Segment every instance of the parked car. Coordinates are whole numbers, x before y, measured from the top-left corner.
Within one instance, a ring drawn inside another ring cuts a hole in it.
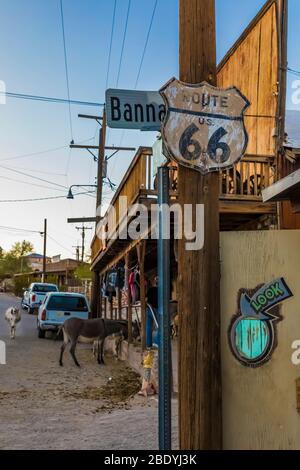
[[[52,292],[58,292],[58,288],[56,284],[38,283],[32,283],[28,289],[24,290],[23,298],[21,302],[22,308],[28,309],[28,313],[32,314],[37,311],[40,305],[44,299],[47,293]]]
[[[38,337],[44,339],[46,330],[57,331],[59,327],[63,324],[65,320],[74,317],[82,319],[88,319],[89,315],[89,304],[87,298],[82,294],[58,292],[52,292],[47,294],[39,308],[37,321]]]

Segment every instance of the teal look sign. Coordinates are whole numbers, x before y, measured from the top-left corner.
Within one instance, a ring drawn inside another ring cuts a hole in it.
[[[278,306],[279,304],[293,295],[283,278],[280,278],[258,287],[251,292],[244,289],[240,290],[238,298],[238,302],[239,310],[232,320],[229,330],[229,344],[234,356],[244,365],[252,367],[260,366],[269,360],[277,344],[276,323],[282,320]]]

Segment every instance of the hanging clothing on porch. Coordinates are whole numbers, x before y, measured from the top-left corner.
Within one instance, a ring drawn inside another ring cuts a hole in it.
[[[131,294],[132,302],[134,304],[140,300],[140,276],[138,270],[134,270],[134,271],[130,273],[128,282]]]
[[[115,287],[121,289],[123,289],[125,284],[125,269],[123,265],[119,265],[117,268],[116,274]]]
[[[117,274],[116,270],[112,270],[107,273],[104,286],[105,286],[104,290],[105,294],[104,292],[105,298],[106,296],[111,304],[112,301],[114,296],[115,298],[116,294],[116,280]]]

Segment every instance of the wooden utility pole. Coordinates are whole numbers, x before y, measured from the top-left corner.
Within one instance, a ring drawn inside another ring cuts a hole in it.
[[[278,30],[280,39],[279,56],[279,67],[278,76],[279,88],[278,111],[278,130],[279,148],[280,150],[284,142],[285,132],[286,97],[287,75],[288,60],[287,57],[287,41],[288,19],[288,0],[277,0],[278,20]]]
[[[97,168],[97,183],[96,206],[96,226],[100,222],[101,214],[102,199],[103,185],[103,171],[105,155],[106,131],[106,112],[104,108],[102,119],[102,124],[99,133],[98,161]],[[100,278],[99,271],[93,270],[92,273],[92,283],[91,306],[92,312],[97,312],[97,317],[99,312],[99,303],[101,299],[100,292],[101,287],[100,282]],[[102,316],[102,312],[100,311],[100,316]],[[100,305],[100,310],[101,310],[102,305]]]
[[[276,143],[277,165],[277,173],[276,178],[279,179],[285,176],[283,166],[283,162],[284,158],[283,153],[283,146],[285,139],[286,98],[287,76],[287,69],[288,65],[287,54],[288,17],[288,0],[277,0],[277,23],[279,39],[278,82],[278,94],[279,92],[277,103],[277,138]],[[278,227],[280,228],[282,217],[283,203],[277,203],[278,217]]]
[[[220,341],[220,277],[219,254],[219,173],[210,173],[206,177],[191,169],[179,166],[178,179],[179,200],[181,204],[205,204],[205,244],[203,249],[198,251],[186,251],[184,238],[179,241],[179,257],[178,261],[179,279],[179,310],[180,314],[179,357],[179,414],[180,448],[188,450],[220,449],[222,445],[221,372]],[[215,0],[180,0],[180,80],[193,84],[205,81],[216,86],[216,47],[215,24]]]
[[[77,230],[81,231],[82,244],[81,247],[81,260],[82,264],[84,262],[85,244],[85,234],[86,230],[92,230],[92,227],[86,227],[83,223],[82,227],[76,227]]]
[[[99,133],[99,146],[91,145],[83,145],[71,144],[69,148],[78,149],[85,149],[93,155],[94,159],[98,162],[97,169],[97,184],[96,207],[96,219],[95,217],[96,226],[100,222],[101,216],[102,197],[103,189],[103,184],[105,156],[105,151],[107,150],[114,151],[113,155],[119,151],[133,151],[136,149],[132,147],[126,147],[106,146],[106,136],[107,124],[106,111],[104,107],[103,117],[81,114],[77,117],[96,120],[101,126]],[[99,312],[98,304],[100,301],[100,282],[99,271],[93,269],[92,276],[91,308],[93,316],[97,316],[95,312]],[[92,153],[92,150],[98,150],[98,156]],[[101,310],[102,305],[100,305]]]
[[[45,282],[46,270],[46,255],[47,237],[47,219],[44,219],[44,223],[43,240],[43,267],[42,280],[43,284]]]
[[[80,259],[80,246],[78,245],[74,246],[71,247],[76,248],[76,259],[79,263]]]
[[[99,135],[99,143],[98,156],[97,179],[97,199],[96,197],[97,211],[96,216],[99,221],[100,219],[101,213],[100,213],[102,202],[103,177],[103,170],[105,155],[106,130],[106,113],[105,108],[103,112],[102,124]]]

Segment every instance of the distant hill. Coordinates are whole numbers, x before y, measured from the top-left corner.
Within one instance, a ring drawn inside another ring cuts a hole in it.
[[[288,142],[292,144],[292,146],[299,148],[300,148],[300,111],[292,110],[287,110],[286,113],[286,131],[288,135]]]

